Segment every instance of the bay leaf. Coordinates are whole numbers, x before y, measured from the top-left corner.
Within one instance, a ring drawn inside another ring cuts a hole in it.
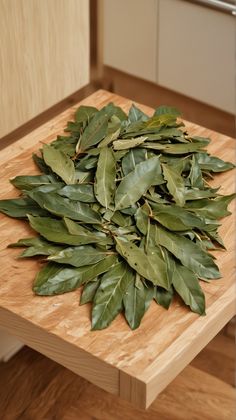
[[[147,139],[147,137],[143,136],[139,136],[141,137],[137,137],[123,140],[121,139],[115,140],[113,143],[114,150],[122,150],[134,148],[143,144]]]
[[[33,176],[17,176],[9,181],[17,188],[21,190],[30,190],[38,186],[51,184],[57,182],[56,178],[51,175],[37,175]]]
[[[123,300],[125,311],[125,317],[129,325],[132,330],[138,328],[145,313],[146,291],[147,290],[144,285],[139,276],[136,273],[136,278],[134,275],[129,283],[126,291],[124,295]]]
[[[130,269],[126,263],[122,262],[117,264],[113,267],[101,278],[101,282],[98,288],[93,301],[92,316],[92,330],[99,330],[107,327],[115,318],[122,309],[122,302],[124,295],[131,280],[134,274]]]
[[[158,286],[155,286],[154,291],[154,300],[160,305],[166,309],[168,309],[170,305],[172,302],[174,294],[174,291],[172,287],[168,290],[165,290],[165,289]]]
[[[127,175],[134,170],[136,165],[141,162],[147,159],[147,151],[144,149],[138,148],[130,150],[123,158],[122,161],[122,169],[125,176]]]
[[[81,243],[85,244],[96,243],[100,245],[109,244],[113,244],[113,241],[111,237],[102,232],[96,231],[95,230],[91,231],[70,219],[66,218],[64,218],[64,222],[70,234],[78,236],[81,240]]]
[[[195,273],[199,277],[203,279],[217,279],[221,277],[219,270],[217,266],[214,262],[212,257],[201,249],[198,245],[183,236],[168,231],[160,227],[155,226],[155,237],[156,243],[164,247],[178,259],[184,266],[188,268]]]
[[[96,199],[94,193],[94,189],[93,185],[89,184],[75,184],[73,185],[68,185],[60,189],[60,190],[56,193],[64,197],[68,198],[73,201],[81,201],[87,203],[92,203],[96,202]]]
[[[139,207],[135,214],[135,218],[137,227],[139,230],[143,235],[147,235],[148,226],[149,214],[149,210],[146,204],[141,207]]]
[[[196,155],[196,159],[201,169],[201,170],[205,170],[215,172],[222,172],[227,171],[235,167],[235,165],[234,164],[230,162],[226,162],[219,158],[215,156],[212,156],[206,153],[197,153]]]
[[[139,200],[142,195],[149,189],[151,185],[156,185],[163,182],[163,176],[162,178],[160,163],[158,157],[154,157],[136,165],[134,170],[127,175],[120,183],[116,191],[115,200],[116,210],[123,209],[128,207],[132,205]]]
[[[189,176],[190,181],[193,188],[200,188],[200,189],[204,188],[204,184],[201,170],[195,155],[193,155],[192,158],[191,164],[191,168]]]
[[[14,218],[25,218],[29,214],[37,216],[47,216],[48,212],[44,209],[40,208],[40,206],[33,200],[31,198],[25,197],[26,198],[22,198],[10,199],[0,200],[0,212]]]
[[[218,219],[226,216],[231,214],[231,213],[227,208],[229,204],[236,196],[236,194],[229,194],[231,195],[221,196],[217,196],[216,198],[212,199],[204,199],[192,201],[187,202],[185,207],[190,211],[194,212],[198,215],[212,219]]]
[[[26,258],[35,256],[40,255],[45,255],[47,256],[55,253],[63,249],[63,246],[61,246],[55,245],[51,243],[40,237],[35,237],[31,238],[27,238],[21,239],[16,243],[10,244],[9,247],[29,247],[21,253],[19,257],[22,258]]]
[[[172,118],[176,118],[181,116],[181,114],[179,110],[177,108],[164,105],[157,107],[154,113],[154,116],[171,116]]]
[[[84,151],[89,148],[99,143],[105,136],[107,132],[108,126],[108,118],[107,114],[101,115],[101,111],[100,111],[95,114],[93,118],[85,129],[79,141],[79,144],[77,150],[78,155],[81,151]]]
[[[62,220],[58,220],[47,217],[35,217],[28,215],[29,222],[31,227],[41,235],[49,241],[59,243],[70,245],[80,245],[84,244],[91,243],[91,238],[85,236],[84,234],[80,235],[73,235],[69,233],[64,222]]]
[[[109,145],[115,140],[118,138],[121,130],[121,122],[119,118],[117,116],[113,115],[111,118],[111,119],[108,124],[108,129],[107,134],[101,142],[99,143],[98,148],[101,148]]]
[[[94,264],[106,258],[109,253],[101,251],[89,245],[81,245],[79,246],[75,246],[64,249],[48,257],[48,261],[54,261],[61,264],[67,264],[72,265],[76,267],[81,267],[89,265]]]
[[[28,192],[28,195],[34,200],[43,208],[49,212],[58,216],[70,218],[74,220],[80,221],[84,223],[92,224],[101,223],[101,218],[98,213],[91,208],[88,204],[77,201],[72,201],[67,198],[62,197],[55,193],[47,194],[32,190]]]
[[[93,281],[88,282],[84,285],[82,293],[80,299],[80,305],[82,305],[93,301],[94,298],[97,290],[100,284],[100,279],[99,281],[96,277]]]
[[[97,278],[97,276],[102,274],[109,270],[113,265],[117,263],[116,257],[112,255],[94,265],[80,267],[80,268],[69,267],[64,265],[51,262],[44,266],[42,270],[38,273],[34,282],[33,289],[36,294],[41,295],[49,295],[60,294],[72,291],[78,288],[82,285],[92,280]]]
[[[196,143],[176,144],[163,144],[155,142],[147,142],[143,143],[142,147],[149,149],[157,150],[167,154],[181,155],[190,153],[195,152],[204,148],[205,147],[205,143]]]
[[[200,286],[198,279],[194,273],[190,270],[177,262],[175,264],[173,274],[173,284],[174,288],[184,301],[186,305],[190,306],[191,310],[201,315],[205,315],[205,297],[203,292]]]
[[[170,230],[177,231],[185,231],[190,228],[194,228],[203,229],[205,225],[202,219],[198,217],[192,213],[178,206],[172,204],[170,205],[160,204],[154,203],[156,204],[150,204],[153,209],[153,219],[156,220],[165,227]]]
[[[178,206],[183,207],[185,203],[185,184],[183,179],[181,175],[171,166],[164,164],[162,164],[163,172],[164,177],[167,182],[167,187],[170,193]]]
[[[144,121],[148,120],[149,117],[140,109],[133,103],[129,110],[128,117],[129,122]]]
[[[213,198],[217,196],[217,190],[219,189],[206,189],[202,190],[198,188],[186,188],[185,193],[185,200],[187,201],[196,200],[200,200],[204,198]]]
[[[53,172],[59,176],[66,184],[74,184],[76,181],[74,164],[72,160],[63,152],[55,149],[51,146],[44,144],[43,149],[43,157],[46,164],[51,168]]]
[[[169,287],[166,268],[166,264],[164,262],[159,256],[152,248],[149,255],[146,255],[143,249],[138,247],[134,244],[128,241],[123,237],[115,237],[116,245],[116,249],[119,254],[125,259],[130,266],[132,268],[139,274],[146,279],[150,280],[154,285],[158,285],[168,289]]]
[[[116,172],[116,163],[112,149],[107,147],[103,147],[99,156],[96,174],[95,181],[94,189],[95,191],[95,195],[98,201],[101,205],[107,209],[113,203],[115,190],[116,186],[115,182]]]
[[[77,142],[78,140],[76,136],[70,135],[72,136],[57,136],[57,139],[51,143],[49,144],[53,147],[58,150],[59,150],[64,153],[70,157],[73,157],[75,153],[76,147]]]
[[[85,171],[83,172],[89,171],[92,169],[96,169],[98,160],[98,157],[93,155],[92,156],[88,155],[85,156],[75,163],[76,172],[77,171]]]
[[[86,106],[82,105],[76,110],[75,117],[75,121],[85,127],[93,117],[98,111],[97,108],[96,108],[92,106]]]

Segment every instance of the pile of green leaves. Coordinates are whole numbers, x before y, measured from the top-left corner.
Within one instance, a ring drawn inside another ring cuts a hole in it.
[[[123,312],[131,329],[137,328],[153,299],[167,310],[176,292],[194,313],[205,314],[205,298],[198,279],[207,281],[221,277],[218,268],[210,251],[225,246],[218,232],[218,219],[230,214],[226,207],[235,195],[224,196],[218,194],[218,189],[211,188],[208,182],[213,174],[231,169],[234,165],[209,155],[205,149],[210,139],[188,135],[184,126],[179,120],[179,112],[174,108],[162,106],[157,108],[151,119],[133,104],[127,116],[120,108],[111,103],[99,110],[88,106],[80,106],[75,114],[75,120],[68,122],[65,136],[59,136],[49,145],[45,144],[38,155],[33,155],[34,161],[43,174],[34,176],[17,176],[10,181],[22,194],[20,198],[0,201],[0,211],[12,217],[27,219],[30,225],[40,236],[22,239],[9,246],[26,248],[19,258],[42,256],[43,267],[37,275],[33,285],[34,292],[38,295],[53,295],[73,291],[83,285],[80,304],[92,302],[92,330],[106,328],[119,313]]]

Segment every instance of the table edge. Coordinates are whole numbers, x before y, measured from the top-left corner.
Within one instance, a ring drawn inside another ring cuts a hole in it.
[[[131,375],[124,371],[120,371],[120,397],[127,399],[135,405],[141,408],[147,409],[160,392],[164,390],[169,383],[174,379],[214,337],[227,323],[236,313],[236,285],[232,284],[230,288],[222,295],[210,306],[206,317],[199,317],[169,346],[167,350],[162,353],[137,377]],[[199,340],[199,333],[202,334]]]
[[[24,318],[19,316],[10,310],[0,306],[0,328],[13,335],[20,340],[26,345],[41,353],[80,376],[103,389],[115,395],[119,395],[119,370],[114,366],[102,360],[74,344],[63,339],[62,338]]]

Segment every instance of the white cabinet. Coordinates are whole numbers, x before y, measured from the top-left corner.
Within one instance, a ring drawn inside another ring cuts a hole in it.
[[[158,84],[222,109],[235,114],[235,41],[236,17],[198,5],[193,4],[185,1],[175,0],[160,0],[159,5],[158,73],[157,80]]]
[[[104,63],[117,69],[153,82],[157,84],[231,113],[235,113],[236,107],[235,102],[236,98],[235,83],[236,66],[235,57],[235,43],[236,17],[188,1],[178,0],[105,0],[104,7]]]
[[[154,82],[156,81],[157,51],[156,47],[157,43],[157,22],[158,0],[104,0],[104,64],[128,73]]]

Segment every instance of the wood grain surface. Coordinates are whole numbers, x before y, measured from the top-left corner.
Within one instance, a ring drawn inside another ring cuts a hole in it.
[[[220,334],[212,340],[194,360],[156,399],[147,411],[136,407],[118,397],[104,391],[33,350],[25,347],[7,363],[0,363],[0,405],[1,419],[8,420],[49,420],[53,419],[60,420],[155,420],[232,420],[236,414],[235,397],[236,390],[231,386],[235,361],[234,340]],[[195,366],[208,358],[208,363],[201,364],[200,369]],[[209,357],[213,356],[214,363],[210,364]],[[225,372],[223,379],[221,375],[222,368]]]
[[[226,252],[214,252],[223,277],[219,280],[201,284],[206,295],[207,309],[207,317],[201,317],[192,313],[177,300],[168,311],[153,303],[146,314],[140,327],[135,331],[131,331],[122,316],[118,317],[107,330],[90,332],[90,305],[79,307],[80,290],[60,296],[48,297],[35,296],[31,289],[32,283],[40,264],[34,260],[16,260],[18,250],[5,248],[9,243],[33,234],[26,222],[11,219],[1,214],[0,219],[1,234],[0,297],[0,327],[19,337],[22,341],[102,388],[132,402],[139,407],[147,407],[155,398],[217,333],[235,313],[235,289],[233,275],[234,250],[233,215],[223,220],[220,231],[227,248]],[[51,142],[57,134],[62,133],[67,120],[73,117],[76,105],[1,152],[0,183],[1,198],[17,196],[17,192],[7,180],[17,175],[37,173],[31,158],[32,152],[38,150],[41,142]],[[192,135],[209,136],[213,139],[208,150],[226,160],[232,160],[234,153],[234,143],[232,139],[186,121],[187,128]],[[129,100],[101,90],[80,102],[100,107],[112,101],[127,111],[131,104]],[[221,193],[231,193],[234,189],[234,173],[231,171],[216,177],[212,184],[222,186]],[[142,109],[150,114],[152,110],[144,105]]]
[[[0,0],[0,37],[1,41],[0,60],[0,103],[1,113],[0,138],[20,126],[85,85],[89,82],[89,0],[34,0]]]

